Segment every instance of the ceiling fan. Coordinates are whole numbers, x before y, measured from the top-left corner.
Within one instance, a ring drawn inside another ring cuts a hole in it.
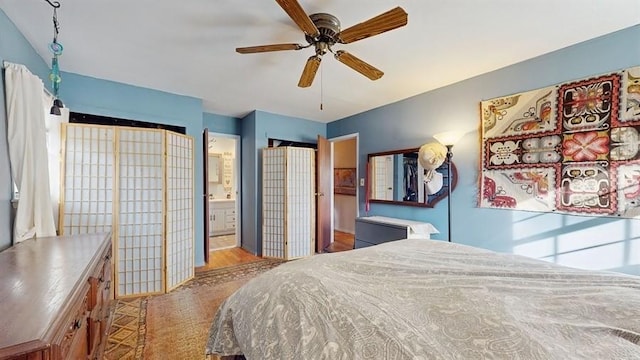
[[[237,52],[243,54],[289,50],[299,50],[313,46],[316,54],[308,58],[298,84],[299,87],[309,87],[312,83],[322,60],[322,56],[329,52],[333,53],[335,58],[339,61],[372,80],[376,80],[382,77],[384,73],[380,70],[343,50],[333,51],[332,46],[337,43],[347,44],[383,33],[407,25],[408,14],[400,7],[395,8],[349,28],[342,30],[339,21],[335,16],[325,13],[319,13],[307,15],[297,0],[275,0],[304,33],[308,45],[303,45],[292,43],[275,44],[236,48]]]

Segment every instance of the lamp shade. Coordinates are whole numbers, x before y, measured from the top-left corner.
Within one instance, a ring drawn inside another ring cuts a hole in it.
[[[50,110],[50,114],[60,116],[61,114],[61,112],[60,107],[54,104],[51,108]]]
[[[442,144],[446,146],[452,146],[456,144],[464,134],[463,132],[457,131],[446,131],[448,132],[444,132],[433,135],[434,138]]]

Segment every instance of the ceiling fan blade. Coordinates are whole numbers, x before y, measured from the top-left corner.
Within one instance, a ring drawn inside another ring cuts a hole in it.
[[[370,19],[341,31],[339,34],[339,39],[341,43],[350,43],[383,33],[406,25],[408,21],[408,15],[401,7],[397,7]]]
[[[372,80],[376,80],[382,77],[384,74],[382,71],[363,61],[349,53],[345,51],[340,50],[335,53],[335,58],[344,64]]]
[[[299,81],[298,86],[301,87],[307,87],[311,86],[317,71],[320,65],[321,61],[321,57],[315,55],[310,57],[309,57],[307,61],[302,74]]]
[[[295,0],[275,0],[289,16],[298,26],[305,34],[314,38],[320,34],[319,31],[313,22],[303,9],[299,3]]]
[[[301,45],[293,43],[286,43],[284,44],[277,44],[254,46],[248,47],[244,47],[236,48],[236,52],[243,54],[256,53],[276,51],[291,50],[299,50],[303,48]]]

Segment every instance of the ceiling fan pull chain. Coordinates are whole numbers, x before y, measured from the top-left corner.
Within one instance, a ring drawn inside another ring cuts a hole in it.
[[[320,109],[322,112],[323,108],[323,81],[324,77],[323,74],[323,70],[322,68],[320,69],[321,75],[321,80],[320,78],[321,88],[321,94]]]

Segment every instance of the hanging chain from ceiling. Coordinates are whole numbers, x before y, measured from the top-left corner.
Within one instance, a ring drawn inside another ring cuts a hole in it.
[[[57,9],[61,6],[60,2],[56,1],[44,0],[53,7],[53,30],[54,28],[53,40],[49,45],[49,49],[53,55],[51,65],[51,72],[49,76],[53,90],[54,101],[51,110],[51,114],[60,115],[60,108],[64,107],[62,101],[58,98],[59,86],[62,80],[60,74],[58,58],[63,53],[63,46],[57,41],[60,29],[60,25],[57,16]]]

